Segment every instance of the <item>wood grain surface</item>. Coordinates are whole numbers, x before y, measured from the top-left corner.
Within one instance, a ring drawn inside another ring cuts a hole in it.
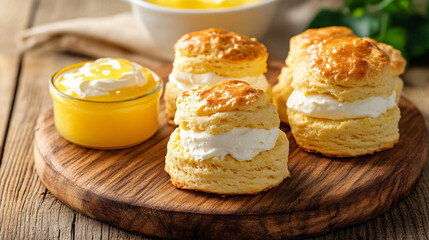
[[[161,101],[160,127],[157,133],[143,144],[127,149],[111,151],[92,150],[72,144],[63,139],[56,131],[53,120],[53,111],[49,109],[42,113],[36,125],[35,150],[36,169],[44,184],[57,198],[77,211],[128,230],[159,237],[183,239],[227,239],[234,238],[255,239],[300,237],[323,233],[367,220],[385,211],[409,194],[414,187],[421,173],[426,157],[427,150],[425,125],[423,117],[411,102],[402,98],[400,104],[402,115],[400,123],[400,141],[394,149],[358,158],[329,158],[316,154],[310,154],[299,149],[292,136],[288,127],[282,126],[290,141],[289,166],[292,176],[277,187],[267,192],[253,196],[231,196],[223,197],[199,192],[175,189],[169,181],[169,177],[163,170],[168,138],[174,128],[168,125],[164,116],[164,105]],[[268,80],[274,83],[283,63],[271,62],[269,66]],[[167,79],[172,67],[165,67],[157,71],[163,79]]]
[[[0,159],[3,152],[3,141],[6,137],[5,135],[9,122],[9,118],[13,103],[15,90],[17,84],[16,80],[19,75],[20,69],[20,60],[21,56],[16,46],[16,38],[20,31],[24,29],[28,26],[32,8],[31,7],[32,5],[30,1],[20,0],[15,1],[0,1],[0,19],[4,19],[4,21],[0,21],[0,29],[1,33],[0,42]]]
[[[58,70],[74,63],[89,60],[84,57],[37,50],[23,54],[17,61],[0,66],[13,75],[14,69],[19,69],[19,74],[10,79],[4,79],[0,80],[9,81],[9,85],[17,85],[16,93],[11,92],[13,107],[11,103],[0,106],[0,112],[5,108],[12,109],[6,116],[7,127],[4,142],[4,146],[0,169],[0,239],[89,239],[94,238],[117,239],[129,239],[137,236],[79,214],[63,204],[48,192],[39,179],[34,169],[33,152],[34,128],[41,109],[51,104],[51,100],[47,90],[48,79]],[[15,22],[28,21],[22,28],[30,27],[54,21],[69,19],[74,17],[105,16],[129,10],[128,4],[124,2],[115,0],[92,1],[82,0],[75,1],[53,0],[20,0],[14,1],[0,0],[3,8],[0,17],[2,23],[13,26]],[[1,28],[1,38],[15,44],[4,51],[9,52],[16,48],[17,39],[20,29],[16,29],[13,35],[4,34]]]
[[[63,204],[45,188],[38,177],[34,168],[33,151],[34,129],[36,121],[42,110],[50,106],[51,102],[48,92],[47,82],[54,72],[68,65],[90,59],[74,55],[49,51],[33,51],[20,54],[17,50],[16,36],[22,28],[30,27],[71,18],[107,16],[130,10],[128,2],[113,0],[18,0],[12,1],[0,0],[0,27],[1,31],[0,48],[1,61],[0,70],[0,99],[0,130],[2,134],[0,141],[3,145],[0,168],[0,239],[111,239],[146,240],[154,238],[122,230],[109,224],[87,217]],[[373,239],[407,239],[412,240],[429,239],[429,164],[426,163],[421,177],[414,191],[405,199],[384,213],[366,222],[341,229],[321,236],[306,238],[306,240],[317,240],[348,239],[352,240]],[[300,32],[306,23],[298,18],[316,11],[319,2],[331,7],[333,2],[342,2],[338,0],[291,0],[280,1],[276,20],[263,41],[267,45],[271,58],[283,61],[286,55],[289,37]],[[404,75],[405,84],[403,94],[419,108],[429,125],[429,68],[427,63],[419,66],[412,63]],[[310,3],[310,11],[306,3]],[[17,90],[14,94],[14,85]]]

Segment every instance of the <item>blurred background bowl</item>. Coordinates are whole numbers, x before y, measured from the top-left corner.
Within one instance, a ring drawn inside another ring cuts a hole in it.
[[[221,28],[259,39],[263,36],[268,29],[274,17],[278,0],[265,0],[259,3],[237,7],[217,9],[186,9],[165,7],[147,2],[143,0],[127,0],[131,5],[133,14],[143,27],[143,31],[146,31],[150,39],[154,46],[165,58],[172,59],[174,54],[173,45],[180,37],[189,32],[197,31],[213,27]]]

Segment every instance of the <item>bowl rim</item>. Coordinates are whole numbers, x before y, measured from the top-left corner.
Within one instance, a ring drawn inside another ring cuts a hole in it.
[[[132,4],[152,10],[163,12],[171,13],[186,14],[200,14],[202,15],[207,14],[226,13],[237,12],[245,10],[252,9],[260,7],[278,2],[280,0],[264,0],[258,3],[251,4],[242,6],[224,8],[216,9],[189,9],[179,8],[167,7],[151,3],[144,0],[122,0]]]
[[[56,87],[55,83],[54,83],[56,79],[66,72],[82,66],[86,63],[93,62],[95,62],[92,60],[90,61],[86,61],[73,64],[62,69],[58,71],[50,78],[49,83],[49,90],[53,93],[57,94],[62,97],[65,98],[78,101],[91,103],[102,104],[109,104],[116,103],[129,102],[145,98],[152,95],[161,89],[162,89],[163,83],[162,78],[156,73],[152,70],[148,68],[146,68],[150,71],[154,78],[157,83],[153,90],[150,91],[142,95],[133,98],[121,100],[107,101],[98,101],[78,98],[70,96],[62,92]]]

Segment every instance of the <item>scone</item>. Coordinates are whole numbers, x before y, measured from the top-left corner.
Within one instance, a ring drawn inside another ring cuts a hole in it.
[[[283,68],[278,78],[279,82],[273,88],[273,102],[278,108],[278,112],[281,120],[288,125],[286,102],[293,90],[291,83],[294,70],[298,63],[304,59],[307,53],[307,49],[314,44],[316,44],[326,39],[355,36],[350,28],[334,26],[333,27],[329,27],[317,29],[309,29],[302,33],[295,36],[290,39],[290,46],[288,56],[285,61],[287,66]]]
[[[369,38],[363,38],[366,40],[371,42],[375,44],[382,50],[390,57],[391,64],[390,65],[390,75],[396,78],[395,82],[396,96],[396,100],[397,104],[399,102],[402,91],[404,84],[403,80],[399,77],[400,75],[404,73],[406,65],[406,61],[403,57],[400,51],[394,48],[390,45],[378,42],[376,40]]]
[[[391,62],[389,56],[372,42],[361,38],[351,37],[325,40],[318,44],[313,46],[303,61],[299,63],[294,72],[291,85],[294,90],[288,99],[287,106],[288,118],[292,133],[298,145],[303,149],[310,152],[318,152],[328,156],[345,157],[350,157],[368,154],[391,148],[398,142],[399,136],[398,124],[400,117],[400,111],[395,100],[396,96],[396,78],[390,72]]]
[[[286,102],[293,90],[291,83],[293,75],[293,72],[299,62],[304,59],[308,51],[309,47],[324,40],[345,37],[353,37],[355,36],[351,29],[345,27],[333,26],[334,27],[329,27],[317,29],[309,29],[302,33],[291,38],[290,43],[290,50],[286,62],[287,66],[283,68],[279,77],[279,82],[273,88],[273,102],[277,105],[280,118],[284,123],[288,124]],[[396,78],[395,82],[396,90],[396,102],[399,102],[400,97],[404,83],[402,79],[399,77],[405,70],[406,62],[400,51],[387,44],[380,43],[370,38],[364,38],[367,40],[375,44],[389,56],[391,60],[390,69],[390,74]]]
[[[289,174],[287,165],[288,161],[289,143],[285,133],[279,129],[279,120],[275,105],[269,101],[266,94],[260,89],[252,87],[248,83],[237,80],[230,80],[217,84],[183,92],[177,101],[177,110],[174,121],[179,127],[172,133],[167,146],[167,154],[165,160],[165,170],[170,176],[174,186],[184,189],[189,189],[218,194],[254,194],[271,189],[281,183]]]
[[[201,86],[213,85],[220,82],[228,80],[241,80],[246,82],[253,86],[261,89],[271,96],[271,89],[264,74],[267,70],[267,60],[268,54],[264,45],[255,39],[221,29],[212,28],[202,31],[189,33],[180,38],[175,45],[175,58],[173,64],[173,70],[169,76],[164,97],[166,104],[166,110],[169,117],[173,120],[176,110],[176,101],[181,92],[187,90],[197,88]]]

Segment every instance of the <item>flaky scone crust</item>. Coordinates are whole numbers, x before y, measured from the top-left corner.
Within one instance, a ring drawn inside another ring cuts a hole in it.
[[[364,39],[360,38],[347,37],[343,38],[326,40],[318,44],[313,46],[306,58],[296,68],[293,75],[292,87],[304,93],[328,94],[338,99],[340,102],[345,101],[352,102],[374,96],[390,96],[396,87],[395,78],[389,74],[390,62],[388,55],[374,44]]]
[[[273,92],[272,94],[273,98],[273,102],[277,107],[280,119],[280,120],[286,124],[289,124],[287,116],[287,101],[289,97],[293,91],[291,84],[293,71],[287,67],[283,67],[280,75],[279,76],[279,82],[273,88]],[[400,103],[399,102],[404,84],[403,80],[399,77],[395,77],[395,82],[396,100],[395,98],[396,103]]]
[[[375,44],[389,56],[391,61],[390,68],[390,74],[393,76],[398,76],[404,73],[406,65],[406,61],[403,57],[400,51],[394,48],[390,45],[384,43],[378,42],[375,40],[371,38],[363,38],[366,40],[371,42]]]
[[[376,152],[391,148],[398,142],[399,136],[399,130],[398,125],[400,117],[400,111],[398,107],[390,109],[376,118],[368,117],[355,119],[339,120],[334,120],[309,117],[300,113],[288,109],[288,118],[292,133],[298,145],[303,149],[310,152],[316,152],[321,153],[327,156],[346,157],[352,157],[375,153]]]
[[[293,90],[291,84],[293,77],[293,72],[297,65],[303,60],[304,60],[308,49],[311,45],[319,43],[324,40],[329,39],[345,37],[351,37],[355,36],[352,30],[346,27],[334,26],[330,27],[315,29],[309,29],[302,33],[294,36],[290,40],[290,49],[286,61],[287,67],[284,67],[279,77],[279,82],[273,88],[273,103],[277,106],[280,120],[288,125],[287,112],[287,108],[286,104],[289,97]]]
[[[259,76],[267,71],[267,62],[268,54],[264,45],[255,39],[247,37],[243,35],[221,29],[212,28],[202,31],[189,33],[179,39],[175,45],[175,58],[173,64],[174,69],[177,71],[198,74],[212,72],[220,76],[241,78],[251,76]]]
[[[224,159],[214,157],[201,161],[196,161],[182,145],[180,138],[180,128],[178,128],[172,133],[167,146],[167,154],[165,164],[165,171],[170,174],[172,184],[178,188],[194,190],[218,194],[227,194],[231,195],[240,194],[256,194],[260,192],[266,191],[276,186],[289,176],[288,166],[289,142],[285,133],[279,129],[279,135],[275,147],[270,150],[261,152],[251,160],[247,161],[238,161],[230,155],[226,155]]]
[[[293,89],[291,86],[293,71],[294,70],[288,67],[283,67],[280,74],[278,78],[279,80],[278,84],[276,84],[273,88],[273,102],[277,107],[278,113],[281,121],[285,123],[286,124],[288,124],[287,113],[287,101],[289,97],[293,91]]]
[[[270,102],[267,96],[262,90],[252,87],[245,82],[237,80],[231,80],[222,82],[217,84],[183,92],[179,97],[177,101],[177,110],[175,116],[174,122],[182,128],[187,130],[190,129],[197,132],[204,131],[214,135],[232,130],[233,128],[246,127],[258,129],[270,129],[274,127],[278,127],[280,123],[276,106]]]
[[[178,40],[174,47],[176,52],[180,52],[181,56],[194,57],[202,55],[208,55],[219,60],[234,61],[248,61],[267,56],[266,47],[255,39],[236,33],[217,28],[211,28],[206,30],[188,33]]]
[[[286,59],[286,64],[290,67],[295,67],[300,61],[304,59],[304,58],[307,53],[307,48],[312,45],[320,42],[327,39],[331,39],[345,37],[353,37],[355,36],[352,30],[346,27],[336,26],[331,26],[333,27],[328,27],[316,29],[309,29],[300,34],[296,35],[290,39],[290,49],[288,55]]]
[[[396,77],[395,80],[395,84],[396,98],[395,100],[397,104],[399,103],[403,88],[404,84],[403,80],[399,77]]]
[[[334,84],[346,87],[353,87],[367,85],[375,86],[381,80],[386,76],[390,68],[390,60],[389,56],[374,44],[364,39],[352,37],[326,40],[321,43],[313,46],[306,58],[305,62],[308,64],[310,70]]]
[[[167,82],[165,89],[164,100],[166,105],[166,109],[167,117],[172,121],[169,121],[169,123],[175,125],[173,119],[174,121],[175,114],[177,109],[176,104],[178,98],[183,91],[177,87],[175,83],[171,82]],[[270,101],[272,98],[272,89],[270,85],[268,85],[268,88],[266,92],[267,97]]]
[[[177,87],[175,83],[171,82],[167,82],[165,88],[164,99],[166,106],[166,111],[167,115],[170,120],[174,120],[174,117],[177,109],[176,104],[177,99],[183,91]],[[170,122],[173,123],[173,121]]]
[[[205,73],[212,72],[220,76],[237,78],[252,77],[258,76],[267,72],[267,56],[259,58],[249,61],[236,61],[232,62],[222,61],[208,57],[204,55],[193,57],[187,57],[183,56],[176,52],[175,58],[173,64],[174,70],[187,73],[201,74]]]

